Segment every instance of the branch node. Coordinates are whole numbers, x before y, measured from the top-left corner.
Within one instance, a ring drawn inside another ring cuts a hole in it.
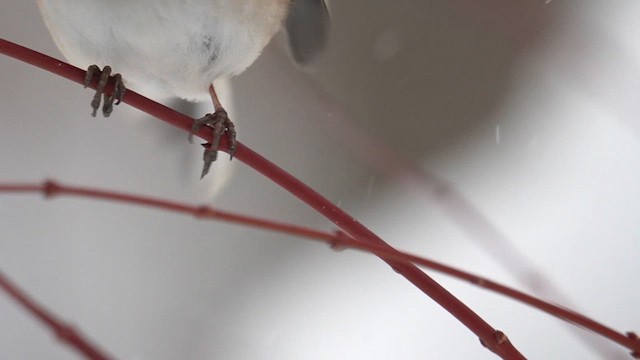
[[[75,332],[75,331],[72,326],[66,325],[62,325],[58,327],[57,326],[55,333],[56,337],[61,341],[69,343],[73,343],[73,339],[77,339],[78,337]]]
[[[205,218],[209,216],[213,211],[209,206],[205,205],[200,205],[194,213],[194,216],[197,218]]]
[[[52,180],[46,180],[43,185],[43,186],[42,190],[44,195],[47,199],[57,195],[60,191],[61,187],[55,182]]]
[[[330,248],[336,251],[342,251],[346,249],[346,247],[344,244],[348,239],[349,241],[349,237],[344,231],[337,229],[334,232],[335,238],[331,241],[329,243]]]
[[[476,285],[481,287],[485,287],[487,282],[484,278],[478,277],[474,277],[472,281],[471,282]]]
[[[508,338],[503,332],[499,330],[495,330],[495,331],[493,335],[493,340],[491,344],[487,344],[481,339],[480,338],[480,343],[486,348],[490,350],[495,353],[498,353],[498,348],[502,345],[509,342]]]

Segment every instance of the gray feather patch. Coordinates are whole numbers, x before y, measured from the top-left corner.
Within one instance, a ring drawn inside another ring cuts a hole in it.
[[[296,62],[300,64],[304,64],[314,59],[323,49],[326,45],[329,31],[329,24],[330,20],[328,10],[324,0],[293,0],[285,26],[288,34],[289,42],[293,57]]]

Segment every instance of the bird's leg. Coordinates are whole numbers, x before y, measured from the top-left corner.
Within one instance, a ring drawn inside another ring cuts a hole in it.
[[[216,93],[214,86],[210,84],[209,91],[215,110],[213,114],[208,114],[201,118],[193,121],[192,130],[189,139],[191,140],[195,132],[199,131],[202,126],[207,125],[213,128],[213,141],[205,151],[203,157],[204,163],[201,178],[205,176],[209,171],[212,162],[216,160],[217,156],[217,152],[222,135],[226,132],[229,138],[229,150],[230,158],[232,159],[237,147],[235,126],[230,120],[226,111],[221,104]]]
[[[113,109],[114,101],[116,105],[120,104],[126,90],[121,75],[116,73],[114,76],[114,89],[111,95],[107,95],[104,91],[112,71],[111,66],[105,66],[102,71],[97,65],[92,65],[87,68],[84,80],[84,84],[85,88],[91,83],[95,75],[99,74],[98,82],[95,95],[91,103],[92,110],[92,116],[95,117],[101,102],[101,97],[104,98],[103,103],[102,112],[105,117],[109,117]]]

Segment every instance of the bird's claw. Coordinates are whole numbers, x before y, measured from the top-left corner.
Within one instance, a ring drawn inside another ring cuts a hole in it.
[[[193,121],[191,132],[189,136],[189,141],[192,142],[193,135],[206,125],[212,127],[213,131],[213,139],[212,143],[208,145],[203,155],[204,164],[201,176],[202,179],[209,171],[212,163],[216,160],[220,142],[224,133],[228,134],[230,159],[232,159],[237,148],[236,133],[235,126],[228,116],[227,111],[220,109],[212,114],[208,114],[201,118]]]
[[[114,87],[111,95],[107,95],[104,91],[108,83],[112,70],[110,66],[105,66],[102,70],[96,65],[92,65],[87,68],[84,80],[84,87],[86,88],[92,82],[94,77],[99,73],[99,78],[96,87],[96,92],[91,102],[92,112],[92,116],[95,117],[101,102],[101,96],[103,100],[102,112],[105,117],[109,117],[113,109],[113,105],[119,105],[126,91],[122,77],[120,74],[113,75],[114,81]]]

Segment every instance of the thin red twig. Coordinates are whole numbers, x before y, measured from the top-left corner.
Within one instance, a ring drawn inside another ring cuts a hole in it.
[[[169,200],[99,189],[66,185],[51,181],[46,181],[41,184],[13,183],[0,183],[0,193],[42,193],[48,198],[53,198],[60,195],[67,195],[114,201],[145,206],[191,215],[198,218],[216,219],[259,228],[279,232],[328,243],[335,248],[353,248],[373,253],[386,259],[414,263],[468,282],[478,286],[498,293],[510,298],[532,306],[569,323],[592,331],[636,352],[640,352],[640,342],[630,333],[625,335],[614,330],[585,316],[562,307],[545,301],[522,292],[473,274],[421,257],[408,253],[395,250],[391,251],[381,246],[357,242],[344,233],[334,234],[289,224],[223,211],[207,206],[192,205]]]
[[[0,287],[12,298],[26,309],[31,314],[44,324],[55,333],[56,337],[88,358],[98,360],[107,360],[111,358],[106,355],[93,344],[83,337],[81,333],[77,331],[71,326],[65,323],[31,299],[5,276],[0,271]]]
[[[394,250],[388,244],[353,218],[303,183],[239,142],[235,158],[256,170],[306,203],[360,242],[376,244]],[[502,332],[496,330],[463,303],[414,265],[383,259],[396,271],[412,283],[455,317],[480,338],[483,345],[504,359],[524,359],[523,355],[516,349]],[[4,54],[62,76],[82,85],[85,72],[61,61],[0,38],[0,51]],[[124,102],[176,127],[190,132],[193,119],[133,92],[129,91],[124,98]],[[213,139],[211,128],[206,127],[194,134],[209,142]],[[228,149],[228,141],[222,141],[220,148],[224,150]],[[113,78],[106,91],[109,95],[113,89]],[[95,89],[96,79],[89,86]]]

